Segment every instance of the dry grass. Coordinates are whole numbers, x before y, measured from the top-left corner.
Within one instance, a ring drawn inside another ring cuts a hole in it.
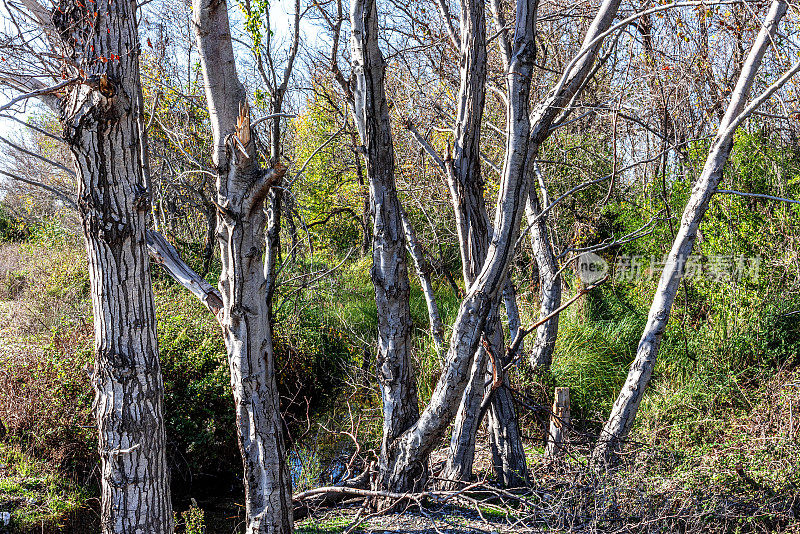
[[[80,248],[67,246],[55,250],[27,244],[5,244],[0,247],[0,371],[0,420],[3,432],[21,447],[59,466],[68,466],[84,472],[93,457],[90,405],[93,393],[84,368],[91,359],[92,332],[83,254]]]

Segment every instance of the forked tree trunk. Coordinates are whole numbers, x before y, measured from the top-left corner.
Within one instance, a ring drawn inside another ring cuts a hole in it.
[[[555,118],[574,95],[578,92],[590,70],[601,44],[590,41],[610,26],[621,0],[605,0],[590,28],[585,40],[584,53],[576,60],[547,98],[529,115],[530,84],[535,53],[535,24],[536,0],[520,0],[517,5],[515,40],[508,63],[509,67],[507,77],[509,100],[506,153],[494,225],[495,231],[481,269],[461,303],[453,329],[443,371],[429,403],[416,422],[393,442],[381,467],[379,487],[400,493],[412,490],[426,466],[429,455],[452,420],[468,382],[469,373],[488,316],[504,285],[506,271],[514,252],[514,241],[518,230],[538,147],[547,136]],[[355,2],[351,14],[354,46],[354,72],[360,91],[365,87],[363,60],[365,46],[358,44],[377,31],[373,3],[367,10],[364,3]],[[371,83],[383,76],[382,68],[366,78]],[[372,35],[374,52],[378,53],[376,36]],[[367,21],[371,24],[369,33],[364,31]],[[360,129],[367,128],[362,117]]]
[[[219,283],[223,306],[217,317],[221,325],[228,355],[237,424],[237,435],[244,466],[246,533],[291,533],[293,528],[290,478],[285,456],[283,425],[280,415],[268,297],[268,285],[264,262],[266,218],[263,205],[273,185],[281,179],[285,169],[279,166],[265,170],[258,165],[245,92],[236,72],[226,3],[212,0],[193,0],[193,19],[203,71],[214,142],[213,160],[217,170],[218,240],[220,245],[222,270]]]
[[[397,438],[417,421],[419,414],[417,391],[411,363],[411,318],[409,300],[409,283],[406,260],[406,246],[400,206],[395,186],[395,167],[390,118],[384,85],[385,62],[378,45],[378,24],[375,0],[352,0],[350,11],[354,117],[363,148],[367,169],[373,225],[373,262],[371,273],[376,297],[379,345],[377,371],[383,402],[383,433],[377,487],[395,487],[390,475],[395,470]],[[427,462],[420,462],[405,471],[402,484],[408,490],[420,490],[427,480]]]
[[[86,243],[93,308],[95,340],[95,368],[92,379],[96,393],[94,408],[98,426],[101,469],[101,531],[105,534],[173,533],[173,526],[162,407],[163,388],[158,351],[155,314],[146,244],[146,221],[149,204],[143,170],[142,135],[138,119],[142,116],[135,3],[99,1],[91,30],[85,22],[86,10],[67,0],[57,3],[52,20],[73,63],[86,71],[86,80],[69,91],[63,102],[61,119],[78,178],[78,201]],[[118,61],[100,62],[97,57],[118,57]]]
[[[460,37],[454,41],[461,46],[461,74],[453,160],[445,162],[458,231],[465,287],[469,287],[475,280],[486,258],[490,236],[490,224],[485,204],[480,159],[480,129],[485,99],[486,71],[486,46],[484,1],[462,0]],[[484,385],[488,361],[485,349],[479,346],[470,373],[470,378],[453,424],[449,455],[442,477],[457,481],[466,481],[472,478],[476,436],[480,423],[480,408],[485,394]],[[501,480],[513,480],[516,486],[519,471],[527,478],[524,453],[519,435],[514,406],[506,390],[493,397],[488,419],[492,449],[493,464]],[[498,311],[499,297],[493,301],[486,327],[486,336],[493,354],[504,354],[503,331]],[[505,471],[508,465],[514,465],[514,473]]]
[[[468,384],[469,373],[488,317],[504,284],[506,270],[513,254],[514,237],[519,226],[522,210],[522,200],[527,194],[526,170],[529,137],[528,100],[535,47],[534,38],[535,1],[520,1],[517,7],[516,35],[522,36],[514,51],[514,68],[508,78],[514,89],[509,111],[509,130],[513,132],[509,137],[502,183],[499,195],[494,237],[488,248],[483,264],[474,281],[468,288],[455,321],[443,372],[427,406],[415,424],[396,440],[391,468],[382,477],[384,488],[394,491],[406,491],[412,486],[413,476],[426,461],[454,416]]]
[[[682,217],[681,224],[666,262],[650,309],[647,322],[637,350],[637,354],[624,385],[616,401],[593,454],[593,460],[598,465],[607,465],[614,461],[633,425],[637,411],[655,364],[659,346],[670,315],[671,309],[700,225],[713,195],[722,177],[722,172],[733,145],[734,123],[739,120],[745,107],[749,92],[756,78],[763,57],[773,41],[779,23],[788,6],[784,0],[774,0],[762,27],[745,62],[725,114],[709,151],[702,173],[694,187]]]

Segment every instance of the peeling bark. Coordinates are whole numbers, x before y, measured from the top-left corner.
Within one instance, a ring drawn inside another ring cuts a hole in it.
[[[535,188],[531,188],[526,209],[526,215],[531,227],[531,244],[539,275],[540,318],[547,317],[561,305],[562,288],[558,265],[550,241],[546,217],[539,217],[541,208]],[[556,315],[537,329],[536,337],[529,358],[531,369],[549,369],[551,364],[557,336],[559,316]]]
[[[237,436],[244,467],[246,533],[291,533],[293,528],[291,482],[285,456],[284,435],[275,376],[275,368],[269,300],[270,285],[266,277],[273,271],[264,263],[266,218],[264,204],[274,185],[280,181],[286,169],[275,163],[271,169],[262,169],[257,160],[245,91],[237,75],[225,1],[193,0],[193,21],[200,54],[214,141],[213,161],[217,171],[216,197],[217,215],[217,240],[220,246],[222,270],[219,283],[223,306],[218,316],[228,354],[237,425]]]
[[[484,1],[462,0],[461,5],[461,23],[460,38],[455,41],[461,46],[461,74],[453,160],[444,162],[456,218],[462,264],[462,275],[467,288],[473,283],[486,258],[490,236],[490,224],[485,204],[483,179],[481,174],[480,133],[485,97],[487,51]],[[485,395],[484,386],[487,367],[485,348],[479,347],[475,356],[467,386],[454,421],[449,454],[443,475],[447,479],[465,481],[472,479],[475,443],[480,420],[479,408]],[[515,475],[505,472],[505,467],[513,463],[515,472],[523,472],[527,478],[524,453],[519,435],[515,409],[507,394],[492,397],[492,404],[504,403],[504,407],[491,410],[488,420],[492,450],[493,463],[502,480],[516,479]],[[504,354],[502,325],[497,309],[499,302],[498,298],[493,301],[485,333],[494,354]],[[515,454],[516,458],[509,460],[508,456]]]
[[[532,0],[518,2],[516,35],[523,36],[514,49],[513,67],[507,78],[515,89],[508,114],[509,128],[513,133],[508,140],[505,166],[499,195],[493,236],[481,268],[468,288],[456,318],[444,367],[429,404],[421,414],[418,421],[396,440],[394,461],[390,471],[383,478],[386,488],[401,491],[407,491],[409,480],[427,461],[429,455],[452,420],[466,388],[478,345],[488,317],[505,282],[505,273],[513,253],[514,237],[519,226],[522,212],[522,200],[526,197],[528,182],[526,174],[529,134],[528,104],[533,61],[535,56],[534,29],[536,2]]]

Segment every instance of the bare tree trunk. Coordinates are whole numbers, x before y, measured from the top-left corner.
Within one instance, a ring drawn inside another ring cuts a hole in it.
[[[480,408],[484,395],[484,382],[487,371],[487,354],[484,348],[480,347],[475,354],[468,381],[453,423],[448,457],[444,468],[440,476],[448,481],[441,486],[446,489],[458,489],[461,485],[454,481],[468,481],[472,480],[477,431],[480,425]],[[495,312],[489,316],[487,322],[496,323]]]
[[[722,172],[732,147],[734,129],[730,126],[739,119],[745,107],[748,95],[757,75],[761,62],[777,31],[778,25],[788,6],[784,0],[774,0],[762,27],[745,62],[728,106],[706,160],[702,173],[694,187],[682,217],[681,224],[668,257],[649,311],[648,320],[639,344],[636,357],[631,367],[626,381],[616,401],[593,454],[594,461],[599,465],[607,465],[614,461],[633,425],[638,408],[654,367],[661,339],[690,254],[701,222],[706,212],[710,201],[722,177]]]
[[[475,0],[464,0],[461,4],[461,25],[460,38],[454,41],[461,46],[461,76],[453,160],[445,162],[458,231],[465,287],[469,287],[475,280],[486,258],[490,235],[490,226],[484,199],[484,190],[480,164],[480,129],[485,99],[486,69],[486,46],[484,2]],[[472,476],[476,435],[480,421],[479,409],[484,397],[484,384],[487,365],[485,348],[479,347],[475,356],[467,386],[454,422],[448,459],[442,477],[453,480],[469,480]],[[527,477],[524,453],[519,436],[513,403],[505,392],[492,398],[492,404],[505,402],[503,406],[491,410],[488,421],[492,443],[493,463],[502,480],[516,478],[513,474],[504,472],[504,466],[513,464],[516,471],[522,470]],[[487,337],[493,354],[504,354],[502,327],[497,309],[499,299],[494,299],[486,327]],[[520,451],[522,455],[512,460],[507,456]],[[515,446],[510,446],[513,440],[520,442]],[[499,437],[501,442],[494,441]]]
[[[546,317],[553,313],[561,304],[561,279],[557,262],[551,245],[547,226],[546,217],[538,217],[542,210],[534,187],[530,189],[526,213],[531,229],[531,244],[539,275],[540,318]],[[529,357],[531,369],[550,369],[558,331],[558,314],[537,329],[536,338]]]
[[[219,285],[223,306],[218,316],[227,349],[237,418],[237,435],[244,466],[246,533],[291,533],[293,528],[290,476],[286,462],[283,430],[275,374],[267,275],[272,271],[264,263],[265,239],[264,232],[265,222],[264,201],[286,170],[277,164],[272,168],[264,170],[258,165],[245,92],[236,72],[226,3],[209,0],[193,0],[193,19],[203,71],[214,142],[213,160],[217,170],[218,240],[220,245],[222,269]]]
[[[138,54],[129,52],[138,49],[135,3],[100,1],[92,32],[82,26],[85,13],[71,2],[63,0],[56,4],[52,19],[73,62],[87,72],[85,82],[72,88],[62,102],[61,118],[78,179],[78,204],[85,236],[92,298],[95,339],[95,369],[92,379],[96,394],[94,406],[98,426],[101,467],[101,531],[106,534],[172,533],[173,527],[169,475],[165,452],[166,439],[162,413],[163,386],[158,351],[155,314],[146,244],[146,222],[149,202],[142,149],[144,132],[138,126],[142,114]],[[120,55],[118,62],[100,62],[95,58]]]
[[[390,471],[383,476],[384,487],[393,491],[406,491],[415,472],[423,465],[455,414],[468,384],[480,338],[491,310],[496,308],[496,300],[504,285],[506,269],[513,254],[514,237],[519,226],[522,210],[521,200],[527,195],[527,179],[526,174],[529,134],[528,102],[535,47],[534,40],[535,0],[519,2],[517,6],[517,24],[515,34],[521,36],[514,51],[513,66],[507,80],[515,88],[509,111],[509,128],[512,132],[508,140],[506,159],[495,224],[495,236],[488,248],[481,270],[477,273],[462,302],[455,322],[443,371],[429,404],[420,416],[419,420],[396,441],[395,458]]]
[[[377,367],[383,402],[383,436],[381,448],[378,487],[396,487],[391,477],[397,457],[397,439],[417,421],[419,412],[416,384],[411,363],[409,284],[406,260],[406,246],[400,205],[395,187],[395,163],[390,120],[384,85],[385,62],[378,45],[378,24],[375,0],[353,0],[350,11],[354,117],[362,144],[366,163],[373,223],[373,263],[371,274],[375,289],[379,332],[379,347]],[[401,485],[406,490],[420,490],[427,480],[427,464],[420,461],[403,473]]]
[[[510,388],[506,387],[498,387],[492,394],[491,389],[484,394],[492,395],[487,415],[487,425],[492,453],[492,465],[498,479],[503,487],[520,487],[528,484],[528,474],[526,457],[520,434],[517,414]],[[487,323],[486,336],[491,340],[490,344],[496,359],[489,368],[489,375],[506,386],[508,378],[503,369],[508,362],[505,358],[506,353],[501,324],[498,319],[493,323]]]
[[[383,466],[380,483],[382,488],[402,492],[412,488],[416,474],[424,470],[430,453],[451,421],[468,382],[468,377],[487,318],[504,286],[507,268],[513,255],[515,239],[518,230],[538,147],[548,135],[554,120],[573,96],[580,90],[602,44],[598,36],[609,27],[621,0],[604,0],[587,34],[581,56],[570,63],[570,67],[548,97],[531,112],[529,105],[530,87],[535,49],[535,26],[536,0],[519,0],[517,7],[514,48],[508,47],[511,52],[507,77],[508,88],[507,139],[506,153],[494,224],[495,232],[481,269],[463,299],[455,322],[442,374],[429,403],[416,422],[394,442],[389,463]]]
[[[415,267],[426,302],[429,318],[429,326],[431,334],[437,354],[441,354],[444,347],[443,335],[444,331],[430,276],[431,268],[430,263],[424,256],[423,252],[416,239],[416,235],[405,211],[401,209],[402,222],[405,234],[407,248]]]

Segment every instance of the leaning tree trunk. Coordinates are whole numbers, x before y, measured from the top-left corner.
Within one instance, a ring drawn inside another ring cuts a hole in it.
[[[429,319],[429,328],[437,355],[441,356],[444,346],[443,334],[444,330],[430,275],[432,269],[430,263],[425,257],[421,247],[417,241],[416,235],[406,212],[401,208],[401,215],[406,241],[407,250],[412,259],[426,303]]]
[[[265,223],[264,202],[274,184],[280,181],[285,169],[276,164],[272,169],[262,169],[258,164],[245,92],[236,71],[226,3],[209,0],[193,0],[193,20],[202,66],[214,143],[213,160],[217,170],[216,203],[218,207],[217,238],[220,246],[222,270],[219,285],[223,306],[217,317],[221,325],[228,355],[237,424],[237,435],[244,466],[246,533],[291,533],[293,528],[291,482],[285,456],[284,436],[275,376],[274,354],[264,261],[265,243]]]
[[[69,91],[62,104],[63,133],[71,151],[78,179],[78,201],[84,232],[88,259],[95,337],[95,365],[92,379],[96,394],[94,406],[98,426],[101,469],[101,531],[106,534],[172,533],[173,523],[162,411],[163,386],[158,351],[155,314],[146,244],[146,223],[149,201],[143,174],[143,158],[139,118],[142,114],[138,56],[138,36],[134,3],[100,1],[92,30],[83,23],[86,12],[67,0],[59,2],[52,18],[74,63],[86,71],[86,80]],[[115,61],[101,62],[98,57],[118,57]]]
[[[409,300],[410,292],[401,209],[395,186],[394,161],[390,116],[384,86],[385,63],[378,45],[378,24],[375,0],[353,0],[350,11],[352,66],[354,85],[353,113],[362,144],[366,164],[373,224],[373,261],[371,275],[375,289],[378,323],[379,345],[377,368],[383,403],[383,435],[381,447],[378,487],[395,487],[389,476],[393,471],[396,454],[397,438],[417,421],[419,414],[417,391],[411,363],[411,318]],[[427,480],[427,467],[425,463],[417,463],[412,470],[405,471],[402,486],[408,490],[420,490]]]
[[[694,187],[682,217],[681,224],[666,262],[648,316],[648,320],[638,346],[637,354],[624,385],[612,408],[609,419],[603,429],[600,440],[592,456],[597,465],[607,465],[614,461],[631,429],[646,386],[652,374],[662,336],[690,254],[701,222],[708,208],[709,203],[722,177],[722,172],[733,144],[734,123],[740,119],[749,93],[757,74],[764,55],[773,41],[779,22],[785,13],[788,6],[784,0],[775,0],[772,5],[741,72],[737,84],[708,155],[702,173]]]
[[[489,313],[503,288],[507,269],[511,260],[538,147],[547,136],[555,119],[572,97],[580,90],[602,44],[598,36],[609,27],[621,0],[604,0],[587,34],[582,55],[571,63],[571,67],[544,101],[529,114],[530,85],[535,54],[535,26],[536,0],[520,0],[517,5],[514,46],[510,57],[507,77],[509,99],[506,153],[494,224],[495,231],[480,272],[461,303],[454,325],[443,370],[429,403],[416,422],[393,443],[390,460],[382,469],[380,480],[382,488],[403,493],[413,488],[416,475],[424,470],[429,456],[453,418],[468,381],[469,372]],[[363,32],[354,25],[356,35]]]
[[[531,244],[539,275],[540,318],[547,317],[560,307],[562,290],[559,269],[551,244],[545,217],[540,217],[541,208],[538,196],[533,186],[530,191],[526,211],[527,219],[532,226],[531,231]],[[559,316],[555,316],[539,327],[537,331],[533,347],[529,356],[530,365],[532,369],[549,369],[551,364],[557,336]]]
[[[508,139],[502,184],[498,197],[494,237],[489,246],[482,267],[467,291],[455,320],[443,372],[432,395],[430,403],[421,414],[418,421],[396,440],[390,470],[382,475],[383,488],[401,492],[410,489],[414,474],[420,470],[452,420],[469,381],[469,375],[489,313],[496,305],[496,300],[503,288],[507,268],[514,251],[514,238],[520,223],[522,211],[522,199],[526,198],[528,182],[526,174],[530,124],[528,116],[530,83],[535,52],[534,29],[536,0],[520,0],[517,6],[516,35],[524,36],[517,43],[514,53],[514,68],[507,78],[514,89],[509,108],[509,129],[512,133]]]
[[[453,160],[445,162],[458,231],[465,287],[469,287],[475,280],[486,258],[490,235],[490,224],[485,204],[480,162],[480,129],[485,99],[486,69],[486,47],[484,1],[464,0],[461,4],[461,31],[456,43],[461,45],[461,76]],[[480,407],[484,397],[484,384],[487,366],[487,355],[484,347],[479,347],[472,366],[469,383],[466,388],[453,425],[448,459],[442,477],[454,481],[466,481],[472,478],[476,436],[480,422]],[[514,474],[522,472],[523,478],[527,477],[526,461],[519,434],[516,413],[507,390],[493,396],[488,422],[492,447],[493,464],[501,480],[517,485],[518,477]],[[503,333],[499,315],[498,298],[493,301],[486,327],[486,335],[492,354],[504,354]],[[513,464],[513,472],[505,469]],[[504,373],[499,365],[497,372]],[[503,408],[493,405],[503,403]]]

